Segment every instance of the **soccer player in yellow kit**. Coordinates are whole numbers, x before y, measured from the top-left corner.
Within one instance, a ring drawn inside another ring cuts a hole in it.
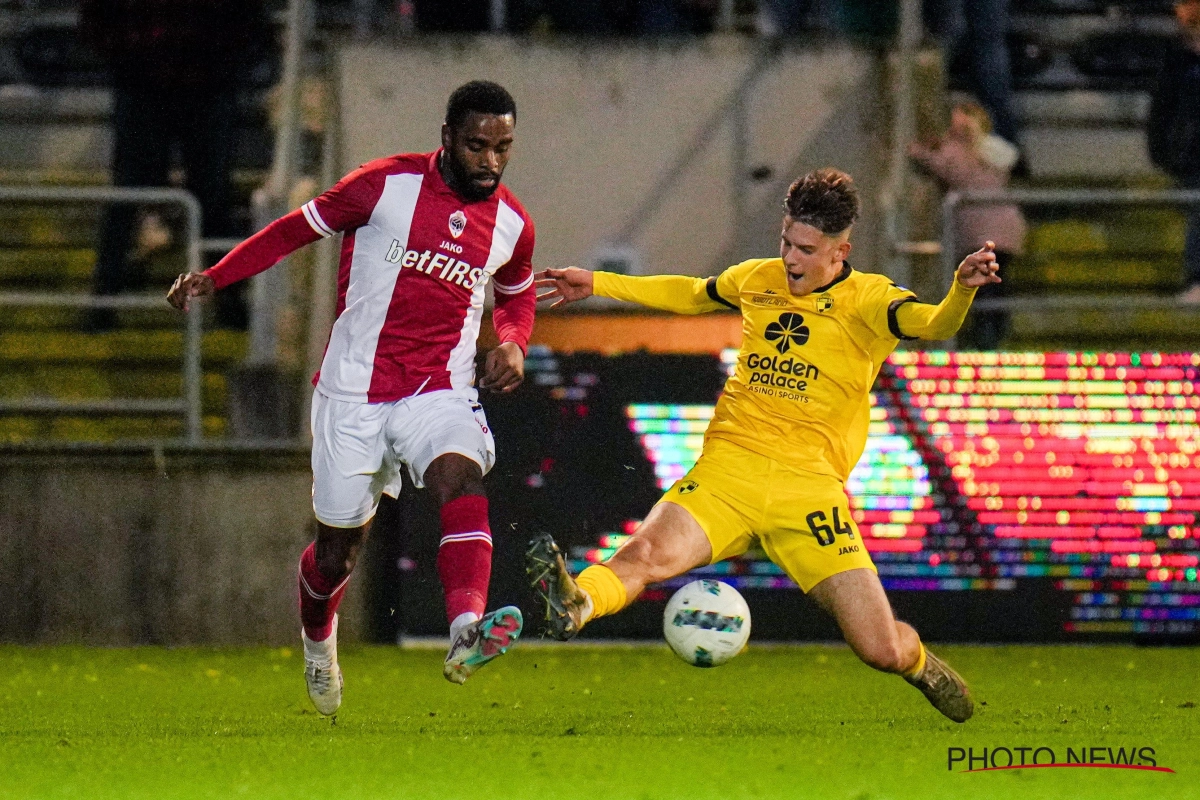
[[[536,537],[527,554],[527,572],[544,605],[550,634],[565,641],[590,620],[622,610],[649,584],[743,553],[757,540],[770,558],[836,619],[850,647],[869,667],[903,676],[948,718],[963,723],[974,711],[966,682],[923,646],[914,628],[896,620],[849,508],[844,484],[865,446],[869,422],[869,393],[881,365],[901,339],[947,339],[959,329],[978,286],[999,281],[994,253],[989,246],[965,258],[945,299],[938,306],[917,302],[913,293],[881,275],[857,272],[846,261],[860,202],[849,174],[824,168],[794,181],[786,197],[779,258],[752,259],[708,279],[679,276],[630,277],[575,268],[545,270],[536,284],[558,305],[597,295],[687,315],[731,308],[742,312],[743,339],[735,371],[726,384],[706,434],[702,455],[689,473],[666,492],[631,538],[605,563],[588,567],[575,579],[568,574],[560,551],[548,534]]]

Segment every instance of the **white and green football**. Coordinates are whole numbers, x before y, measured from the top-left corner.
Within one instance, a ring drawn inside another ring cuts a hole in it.
[[[713,667],[723,665],[744,649],[750,635],[751,623],[749,608],[740,593],[730,585],[716,580],[696,580],[680,588],[667,603],[664,615],[664,636],[671,649],[682,659],[693,666]]]

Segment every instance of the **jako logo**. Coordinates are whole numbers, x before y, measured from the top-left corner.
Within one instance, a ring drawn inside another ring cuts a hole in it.
[[[800,346],[806,343],[809,337],[809,329],[803,324],[804,320],[800,314],[786,312],[781,314],[777,322],[768,323],[764,333],[764,338],[770,342],[776,342],[775,346],[780,354],[786,353],[792,344]]]

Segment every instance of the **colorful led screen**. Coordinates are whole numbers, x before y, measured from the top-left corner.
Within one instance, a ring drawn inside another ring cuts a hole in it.
[[[893,591],[1011,591],[1030,581],[1048,581],[1069,605],[1065,634],[1174,634],[1200,631],[1200,528],[1196,524],[1200,491],[1200,354],[1130,353],[993,353],[900,351],[886,363],[872,397],[870,436],[865,453],[847,482],[854,516],[886,587]],[[629,426],[653,464],[659,487],[665,490],[696,462],[714,406],[637,403],[625,408]],[[740,588],[795,589],[795,585],[759,551],[694,573],[718,576]],[[633,519],[621,530],[603,535],[595,548],[576,550],[577,567],[606,558],[638,524]],[[721,361],[728,370],[734,354],[724,353]]]

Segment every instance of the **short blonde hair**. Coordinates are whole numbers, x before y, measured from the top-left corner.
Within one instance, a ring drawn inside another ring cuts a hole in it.
[[[993,129],[993,123],[990,115],[986,109],[981,105],[973,101],[965,101],[957,103],[953,109],[959,111],[976,121],[981,131],[984,135],[990,134]]]

